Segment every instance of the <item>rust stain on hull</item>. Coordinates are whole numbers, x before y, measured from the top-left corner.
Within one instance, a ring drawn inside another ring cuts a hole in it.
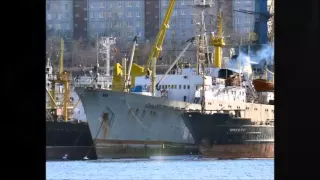
[[[109,122],[107,121],[109,121],[108,117],[108,113],[103,113],[102,116],[102,130],[103,138],[107,139],[105,138],[107,138],[108,126]]]
[[[232,145],[214,145],[210,148],[206,148],[203,146],[199,146],[199,150],[204,157],[215,158],[229,159],[244,158],[274,158],[274,143],[260,143],[258,144],[242,144],[236,145],[238,144]]]

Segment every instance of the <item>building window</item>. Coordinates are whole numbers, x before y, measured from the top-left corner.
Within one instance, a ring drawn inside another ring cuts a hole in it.
[[[123,13],[121,12],[119,12],[118,15],[120,17],[122,17]]]
[[[65,10],[68,10],[68,4],[65,4]]]
[[[185,24],[185,20],[181,20],[181,26],[184,26]]]
[[[100,2],[100,6],[98,7],[103,8],[104,8],[104,2]]]
[[[181,5],[185,5],[185,4],[184,0],[181,0]]]
[[[132,2],[131,1],[127,1],[126,3],[126,7],[132,7]]]
[[[136,23],[136,27],[140,27],[140,22],[139,19]]]
[[[52,24],[48,24],[48,26],[51,30],[52,27]]]
[[[112,2],[108,2],[111,4],[109,4],[109,8],[112,8]]]
[[[122,2],[120,2],[122,1],[118,2],[118,7],[122,7]]]
[[[140,1],[136,2],[136,7],[140,7],[140,2],[138,2]]]
[[[105,23],[101,23],[101,28],[104,29],[105,27]]]
[[[177,15],[177,11],[175,9],[172,14],[172,16],[176,16]]]
[[[240,24],[240,18],[236,18],[236,24]]]
[[[104,18],[104,12],[100,12],[99,14],[99,18]]]
[[[140,12],[136,12],[136,17],[140,17]]]
[[[49,12],[47,15],[48,20],[51,20],[52,18],[52,16]]]
[[[95,18],[95,15],[93,11],[91,14],[91,18]]]
[[[191,24],[195,24],[197,22],[195,20],[191,20]]]
[[[181,89],[181,85],[179,85],[179,89]]]
[[[180,14],[182,15],[186,15],[185,14],[184,10],[180,10]]]
[[[70,28],[69,24],[66,24],[66,29],[69,30],[70,30]]]
[[[186,36],[186,30],[182,30],[182,36]]]
[[[50,8],[50,3],[47,3],[46,6],[47,10],[51,9]]]
[[[171,20],[171,25],[174,26],[176,25],[176,20],[174,19]]]
[[[93,23],[91,26],[94,30],[95,26]]]
[[[167,5],[165,0],[163,1],[162,2],[162,6],[166,6]]]
[[[183,89],[186,89],[186,85],[183,85]]]
[[[132,14],[129,10],[127,13],[127,17],[132,17]]]
[[[128,33],[127,31],[127,36],[132,37],[133,36],[133,32],[129,31]]]
[[[61,25],[60,24],[56,24],[56,29],[61,29]]]
[[[132,27],[132,21],[128,21],[127,24],[128,27]]]

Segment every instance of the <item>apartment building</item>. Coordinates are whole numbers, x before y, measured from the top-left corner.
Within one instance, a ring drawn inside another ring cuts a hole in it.
[[[73,1],[67,0],[46,0],[46,21],[47,33],[60,34],[67,37],[72,37],[73,29]]]
[[[129,0],[125,1],[121,0],[88,0],[88,37],[95,37],[98,33],[106,36],[110,36],[121,37],[125,39],[133,39],[133,37],[137,35],[141,38],[144,38],[144,0]]]
[[[249,33],[254,31],[255,15],[238,12],[233,11],[233,24],[234,30],[237,34],[242,35],[246,35]],[[257,0],[233,0],[233,5],[234,9],[238,10],[255,11],[256,11],[255,2]]]

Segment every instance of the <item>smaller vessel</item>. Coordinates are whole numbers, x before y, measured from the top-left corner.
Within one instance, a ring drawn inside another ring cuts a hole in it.
[[[272,120],[268,121],[256,123],[257,122],[252,122],[250,118],[242,118],[234,116],[228,113],[223,113],[207,114],[199,112],[185,112],[182,116],[194,139],[199,148],[200,153],[205,157],[226,159],[243,158],[274,158],[274,124]]]
[[[73,103],[75,97],[70,96],[70,92],[72,94],[71,88],[69,87],[70,77],[71,77],[69,73],[63,70],[63,38],[61,42],[60,68],[58,74],[53,73],[53,69],[49,57],[46,68],[46,88],[47,92],[46,103],[46,160],[82,160],[85,156],[88,159],[97,159],[96,153],[88,124],[89,123],[80,121],[74,118],[74,111],[76,104]]]
[[[269,78],[268,74],[274,75],[274,73],[269,70],[268,70],[267,66],[267,62],[265,60],[264,67],[264,78],[254,79],[252,81],[252,85],[253,85],[256,92],[273,92],[274,88],[274,86],[273,77],[272,80],[269,80]]]
[[[254,79],[252,82],[253,85],[255,90],[258,92],[269,92],[274,90],[274,83],[265,79]]]

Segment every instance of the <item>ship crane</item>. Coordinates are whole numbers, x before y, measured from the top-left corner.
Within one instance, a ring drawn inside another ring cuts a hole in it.
[[[162,46],[168,27],[169,29],[169,24],[171,16],[172,13],[175,5],[175,0],[170,0],[166,13],[164,17],[163,22],[159,31],[156,37],[156,39],[148,58],[146,65],[146,67],[149,74],[150,72],[150,70],[151,64],[153,60],[155,61],[158,59],[159,55],[162,50]],[[156,63],[153,64],[156,65]]]
[[[212,32],[212,35],[210,39],[210,44],[214,46],[214,66],[217,68],[221,68],[222,64],[222,49],[226,44],[223,37],[222,20],[222,14],[221,10],[220,10],[217,17],[217,26],[218,31],[216,37]]]
[[[127,89],[128,88],[124,87],[126,83],[122,83],[125,82],[129,79],[131,80],[130,82],[133,87],[135,84],[135,77],[145,75],[150,76],[152,72],[153,73],[151,78],[153,86],[153,89],[155,89],[155,77],[156,61],[158,60],[160,53],[162,50],[162,46],[167,30],[169,27],[169,23],[175,4],[176,0],[170,0],[168,7],[161,26],[159,31],[157,35],[151,51],[149,54],[147,61],[144,67],[137,65],[139,64],[133,63],[130,67],[130,75],[128,72],[126,76],[126,73],[124,71],[126,68],[120,65],[119,63],[115,64],[114,69],[112,86],[112,90],[117,91],[123,91]]]
[[[191,38],[185,42],[189,42],[188,43],[185,47],[180,53],[178,56],[170,66],[163,76],[161,78],[156,85],[156,89],[159,90],[160,90],[159,85],[162,81],[168,74],[177,63],[181,57],[189,47],[189,46],[193,44],[195,40],[195,37],[193,37]]]
[[[48,79],[50,82],[51,80],[51,93],[47,90],[48,95],[49,93],[51,108],[51,113],[52,115],[56,115],[58,106],[55,102],[55,85],[59,83],[59,84],[63,84],[64,88],[64,92],[63,109],[63,117],[64,121],[67,121],[68,119],[68,108],[70,101],[70,86],[69,88],[70,82],[70,73],[66,71],[63,70],[64,65],[63,65],[64,45],[64,41],[62,37],[60,43],[61,51],[60,56],[60,60],[59,64],[60,64],[59,72],[57,76],[53,75],[51,75]]]

